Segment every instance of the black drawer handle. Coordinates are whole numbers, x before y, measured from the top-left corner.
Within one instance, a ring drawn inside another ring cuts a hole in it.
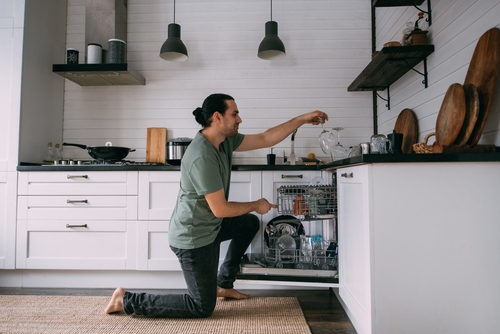
[[[303,175],[302,174],[298,175],[289,175],[283,174],[282,173],[281,178],[303,178]]]
[[[348,178],[353,178],[353,172],[349,173],[343,173],[342,172],[341,177]]]
[[[72,200],[68,199],[67,202],[67,203],[71,204],[80,203],[88,203],[88,200],[84,199],[86,200]]]
[[[87,228],[87,224],[79,225],[74,225],[66,224],[66,228]]]
[[[75,179],[79,178],[88,179],[88,175],[67,175],[67,179]]]

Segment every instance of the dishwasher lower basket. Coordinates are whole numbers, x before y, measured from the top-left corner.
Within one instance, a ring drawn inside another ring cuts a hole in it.
[[[276,268],[312,269],[317,270],[336,270],[338,266],[338,262],[337,246],[336,242],[328,240],[323,243],[321,241],[321,246],[317,249],[312,249],[310,241],[309,242],[309,247],[304,247],[304,240],[308,240],[312,237],[301,236],[303,237],[293,237],[295,241],[292,248],[284,248],[280,241],[281,237],[269,237],[269,246],[265,254],[265,259],[268,264]],[[323,244],[327,245],[324,248]]]

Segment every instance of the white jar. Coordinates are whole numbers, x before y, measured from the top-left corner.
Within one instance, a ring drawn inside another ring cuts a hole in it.
[[[102,62],[102,47],[100,44],[94,43],[89,43],[87,49],[87,63],[90,64],[101,64]]]

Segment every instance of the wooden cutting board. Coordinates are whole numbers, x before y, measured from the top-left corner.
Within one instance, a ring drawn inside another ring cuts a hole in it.
[[[462,127],[456,140],[454,144],[458,146],[464,146],[467,142],[473,130],[477,120],[479,112],[479,97],[477,89],[475,85],[471,84],[464,86],[466,105],[466,110],[464,122]]]
[[[166,154],[167,132],[167,128],[148,128],[147,131],[146,156],[146,162],[159,162],[165,164],[166,162]]]
[[[479,98],[479,111],[477,120],[467,143],[471,147],[477,144],[483,132],[484,128],[486,122],[493,103],[499,71],[500,53],[500,29],[496,28],[492,28],[484,33],[479,39],[473,54],[464,83],[464,85],[473,84],[477,87]]]
[[[413,144],[417,143],[418,131],[418,124],[417,119],[414,113],[411,109],[403,109],[399,115],[397,119],[395,124],[394,129],[397,133],[403,134],[403,139],[401,148],[402,152],[407,154],[412,153],[413,149]]]
[[[465,94],[463,86],[457,83],[453,83],[448,89],[444,97],[436,122],[436,141],[439,146],[451,146],[456,139],[463,125],[465,117],[466,109]]]

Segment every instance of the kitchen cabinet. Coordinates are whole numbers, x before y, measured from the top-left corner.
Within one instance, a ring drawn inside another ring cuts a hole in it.
[[[491,333],[497,331],[500,323],[496,313],[500,306],[500,264],[498,260],[500,232],[498,221],[500,210],[497,201],[500,180],[496,177],[500,171],[500,162],[465,162],[461,163],[385,163],[355,166],[337,169],[338,188],[340,277],[338,295],[358,333],[468,333],[472,332]]]
[[[120,270],[118,269],[136,269],[137,190],[137,172],[35,172],[19,173],[18,192],[16,269],[93,269]]]
[[[16,226],[15,222],[16,220],[16,192],[17,174],[12,172],[0,172],[0,269],[15,269],[15,254]]]
[[[371,289],[370,237],[371,205],[369,194],[371,193],[371,186],[369,178],[371,173],[371,164],[356,167],[338,169],[337,181],[338,213],[339,224],[338,228],[339,238],[339,277],[340,285],[339,294],[351,315],[352,322],[356,321],[356,328],[359,333],[370,333],[369,326],[372,314]]]
[[[166,171],[140,171],[139,176],[138,210],[139,214],[138,231],[138,270],[180,270],[178,259],[170,249],[168,243],[168,224],[174,208],[179,190],[180,172]],[[243,202],[261,199],[261,171],[233,171],[231,178],[230,193],[229,200]],[[222,263],[230,241],[226,241],[221,244],[220,262]]]

